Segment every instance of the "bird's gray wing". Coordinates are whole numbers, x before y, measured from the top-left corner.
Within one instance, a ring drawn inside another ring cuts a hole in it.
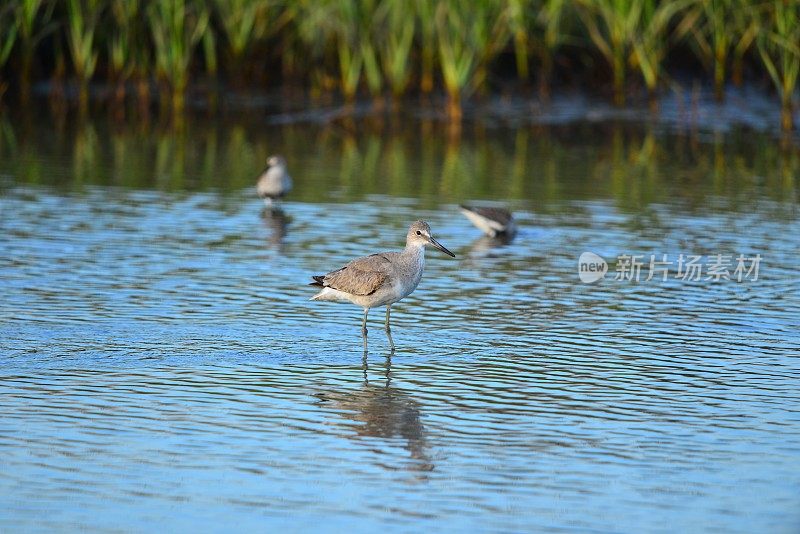
[[[485,207],[470,207],[469,209],[479,215],[491,220],[499,223],[504,226],[506,226],[512,221],[512,214],[507,210],[501,208]]]
[[[329,273],[322,279],[323,285],[349,294],[362,296],[371,294],[378,290],[387,280],[389,261],[387,257],[381,254],[376,254],[370,256],[359,258],[348,263],[345,267]]]

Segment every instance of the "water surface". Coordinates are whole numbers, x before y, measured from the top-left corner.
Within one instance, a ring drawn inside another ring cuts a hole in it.
[[[406,128],[295,124],[265,128],[233,119],[219,123],[193,122],[180,131],[112,127],[99,121],[59,127],[37,122],[28,131],[0,121],[0,410],[0,526],[8,530],[209,530],[246,529],[514,531],[665,531],[796,532],[800,529],[800,300],[798,276],[798,153],[780,150],[770,136],[744,131],[697,135],[611,122],[514,129],[468,125],[459,138],[423,121]],[[459,256],[454,260],[432,249],[420,288],[393,309],[394,354],[382,330],[382,310],[372,310],[367,354],[360,338],[360,310],[351,305],[310,302],[309,276],[333,269],[354,256],[401,247],[407,225],[419,217],[429,221],[437,238]],[[676,280],[614,281],[620,254],[762,256],[756,281]],[[298,184],[280,212],[266,213],[252,193],[252,179],[269,153],[285,153]],[[456,208],[464,200],[510,205],[522,229],[510,244],[483,239]],[[577,259],[586,250],[610,260],[610,275],[591,286],[578,280]]]

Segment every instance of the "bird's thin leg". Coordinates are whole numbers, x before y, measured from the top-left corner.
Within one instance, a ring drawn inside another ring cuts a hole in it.
[[[390,346],[390,350],[393,352],[395,350],[395,346],[391,335],[390,318],[390,309],[391,305],[389,304],[386,309],[386,313],[385,328],[389,342]]]
[[[265,197],[263,198],[266,208],[271,209],[273,204],[273,201],[271,197]]]
[[[362,334],[365,338],[368,332],[367,327],[367,319],[369,308],[365,308],[364,312],[364,316],[362,326]]]

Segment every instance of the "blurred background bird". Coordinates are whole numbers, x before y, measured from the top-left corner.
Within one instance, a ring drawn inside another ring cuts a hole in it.
[[[506,236],[512,236],[516,231],[516,225],[511,212],[503,208],[489,207],[482,207],[462,205],[460,207],[462,213],[479,229],[487,235],[491,237]]]
[[[280,198],[287,194],[292,188],[293,183],[287,169],[286,159],[279,155],[272,155],[267,160],[267,166],[258,178],[256,189],[258,194],[264,201],[267,208],[271,208],[275,200]]]

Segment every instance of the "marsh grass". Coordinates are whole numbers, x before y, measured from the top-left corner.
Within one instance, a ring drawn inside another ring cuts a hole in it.
[[[235,85],[242,86],[247,73],[246,62],[249,53],[259,47],[265,35],[263,28],[269,25],[263,20],[271,18],[273,11],[273,3],[262,0],[213,0],[213,7],[215,28],[219,29],[224,55],[225,70]],[[215,55],[209,50],[210,45],[205,45],[204,53],[207,58]],[[215,33],[211,31],[205,33],[207,41]]]
[[[25,103],[35,74],[61,83],[62,78],[73,77],[79,88],[78,106],[85,107],[89,79],[103,75],[114,89],[112,101],[118,106],[125,100],[128,85],[133,81],[143,111],[150,103],[150,85],[155,80],[161,91],[161,108],[183,110],[184,94],[192,81],[222,77],[236,89],[251,85],[299,84],[311,88],[311,95],[339,95],[350,104],[366,93],[380,103],[386,91],[395,102],[412,91],[428,94],[438,88],[448,96],[447,114],[457,122],[465,100],[516,79],[524,89],[537,79],[542,100],[549,96],[552,78],[610,81],[614,101],[621,106],[632,85],[642,84],[653,98],[671,79],[664,66],[690,48],[698,58],[721,99],[728,78],[741,83],[744,67],[773,82],[784,109],[783,127],[793,125],[793,100],[797,90],[798,0],[406,0],[65,0],[7,0],[0,5],[0,94],[8,88]],[[39,64],[52,70],[42,73]]]
[[[531,32],[534,36],[539,36],[538,55],[541,61],[539,91],[541,96],[545,98],[549,97],[551,80],[553,71],[555,55],[559,48],[572,41],[569,24],[568,2],[564,0],[543,0],[541,7],[533,18],[539,30]]]
[[[505,44],[508,36],[508,27],[505,23],[500,1],[490,0],[472,2],[465,0],[450,0],[439,3],[435,15],[438,46],[438,57],[441,74],[448,97],[448,115],[457,121],[461,118],[462,99],[485,86],[488,63],[496,56]]]
[[[0,102],[2,104],[3,96],[9,85],[2,76],[2,70],[9,58],[13,47],[16,41],[17,27],[13,18],[13,4],[6,4],[0,8]]]
[[[419,86],[420,90],[423,94],[427,94],[433,91],[434,85],[434,76],[436,56],[437,24],[435,15],[436,11],[436,3],[429,0],[416,0],[414,4],[414,13],[416,18],[418,29],[418,42],[420,71],[420,82]]]
[[[647,1],[641,3],[641,27],[632,40],[632,50],[631,63],[638,68],[644,81],[652,103],[655,102],[655,97],[659,84],[664,78],[663,61],[666,55],[670,41],[670,35],[673,21],[682,10],[688,5],[691,0],[675,0],[670,2],[651,2]]]
[[[607,62],[612,72],[614,100],[616,105],[621,106],[625,104],[625,89],[628,70],[628,65],[635,41],[643,26],[644,12],[647,7],[648,0],[579,0],[578,12],[592,42]]]
[[[202,39],[208,28],[210,13],[207,5],[198,0],[166,0],[150,3],[147,7],[147,18],[150,26],[153,44],[156,70],[159,79],[162,83],[163,101],[170,101],[173,112],[177,114],[181,113],[184,107],[184,99],[189,80],[190,68],[195,48]]]
[[[30,97],[31,80],[36,49],[43,38],[63,24],[52,21],[55,2],[43,0],[13,0],[15,7],[15,18],[17,29],[20,69],[19,74],[20,96],[23,103],[27,103]]]
[[[713,0],[707,1],[697,0],[688,5],[675,33],[691,36],[689,41],[697,56],[703,63],[706,69],[713,73],[714,92],[717,100],[724,99],[724,87],[728,77],[728,70],[732,63],[736,81],[741,81],[741,66],[743,57],[751,48],[758,32],[758,18],[750,11],[754,6],[747,0]]]
[[[102,0],[67,0],[66,7],[68,24],[67,39],[74,72],[78,82],[79,92],[79,108],[82,113],[86,112],[88,105],[88,87],[89,81],[96,69],[99,51],[94,45],[98,20],[101,14],[100,10],[103,6]]]
[[[771,4],[772,9],[767,12],[763,29],[758,32],[757,47],[764,64],[774,85],[780,96],[782,109],[781,122],[783,130],[791,130],[794,125],[794,98],[800,71],[800,4],[778,0],[774,0]]]
[[[125,0],[111,0],[109,7],[115,30],[106,37],[110,80],[114,87],[114,104],[120,109],[125,98],[126,90],[126,83],[136,72],[136,61],[140,54],[136,52],[142,48],[136,45],[142,31],[139,23],[140,9],[138,3]]]
[[[383,35],[383,39],[378,40],[378,53],[383,73],[390,87],[393,99],[397,100],[403,95],[407,88],[411,74],[410,62],[415,33],[416,17],[406,15],[408,5],[405,0],[385,0],[379,7],[377,11],[377,18],[380,22],[378,36]]]
[[[338,83],[342,94],[348,103],[354,102],[365,67],[376,69],[376,61],[373,56],[374,50],[370,43],[370,19],[373,13],[367,9],[366,1],[350,0],[325,0],[313,5],[305,6],[300,18],[303,38],[307,45],[324,59],[331,50],[336,50],[336,57],[338,65]],[[375,83],[375,71],[370,76],[371,83]]]

